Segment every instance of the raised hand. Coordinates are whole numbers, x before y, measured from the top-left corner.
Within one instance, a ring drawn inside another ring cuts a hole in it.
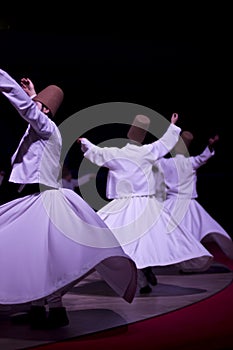
[[[178,118],[178,114],[177,113],[173,113],[171,119],[171,123],[174,124],[177,122]]]
[[[208,145],[210,150],[213,150],[214,147],[216,142],[219,140],[219,135],[215,135],[214,137],[209,139],[208,141]]]
[[[34,90],[34,85],[30,79],[28,78],[22,78],[20,82],[23,89],[30,97],[36,95],[35,88]]]

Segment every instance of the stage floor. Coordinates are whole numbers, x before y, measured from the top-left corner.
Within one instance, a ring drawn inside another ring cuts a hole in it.
[[[178,270],[174,267],[163,267],[154,269],[158,280],[158,285],[152,287],[152,292],[147,295],[140,295],[138,290],[132,303],[128,303],[116,295],[108,285],[103,281],[98,273],[94,272],[73,288],[69,293],[64,296],[64,304],[67,309],[70,321],[70,325],[58,330],[47,331],[37,330],[31,330],[27,324],[23,325],[13,325],[10,321],[10,315],[15,312],[27,311],[30,304],[8,306],[4,305],[0,306],[0,348],[7,350],[26,349],[31,347],[81,336],[117,327],[125,327],[129,324],[146,319],[164,314],[187,306],[200,301],[211,296],[225,288],[233,281],[233,272],[223,265],[218,263],[213,263],[210,269],[204,273],[185,275],[180,274]]]

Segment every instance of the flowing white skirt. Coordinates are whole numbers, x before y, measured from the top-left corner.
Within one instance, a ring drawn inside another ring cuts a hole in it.
[[[113,289],[116,293],[128,302],[132,301],[136,292],[137,280],[137,270],[135,264],[122,249],[114,236],[97,214],[82,198],[73,191],[68,189],[60,189],[58,190],[50,190],[37,194],[29,195],[12,201],[0,206],[0,304],[10,304],[23,303],[44,297],[74,281],[79,280],[94,268],[100,273],[103,278]]]
[[[207,211],[203,208],[197,200],[193,199],[178,199],[175,197],[171,197],[164,202],[166,207],[170,212],[173,217],[174,217],[181,227],[187,228],[193,235],[197,240],[203,243],[212,241],[216,242],[229,259],[233,259],[233,241],[231,237],[219,223],[211,217]]]
[[[130,197],[119,199],[115,199],[99,210],[98,213],[112,231],[121,244],[125,252],[135,261],[136,265],[139,269],[149,266],[165,266],[180,263],[181,268],[186,271],[202,271],[207,269],[212,262],[213,257],[203,245],[193,236],[191,232],[184,228],[179,226],[176,221],[172,219],[163,202],[159,202],[154,196],[139,196],[137,197]]]

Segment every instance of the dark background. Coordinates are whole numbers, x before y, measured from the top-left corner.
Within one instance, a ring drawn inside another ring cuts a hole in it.
[[[202,151],[206,145],[209,137],[219,133],[220,140],[216,148],[216,156],[199,170],[198,181],[199,201],[208,211],[229,233],[233,234],[231,215],[232,182],[233,178],[231,149],[232,129],[232,118],[230,106],[231,76],[231,31],[230,10],[225,7],[198,7],[189,2],[189,7],[176,8],[166,3],[162,12],[156,7],[132,8],[128,11],[123,7],[112,4],[112,8],[103,9],[90,7],[84,13],[80,8],[76,9],[67,4],[60,8],[58,6],[49,12],[47,8],[38,5],[29,11],[21,8],[13,14],[9,9],[0,13],[0,67],[5,70],[18,81],[25,76],[29,77],[34,83],[38,92],[49,84],[57,84],[63,88],[65,95],[64,103],[58,114],[58,123],[76,112],[93,105],[108,102],[128,102],[146,106],[156,111],[169,120],[173,112],[179,113],[180,118],[178,124],[181,128],[191,130],[195,137],[191,151],[192,155]],[[8,172],[10,168],[10,159],[27,125],[0,94],[1,135],[0,142],[0,167]],[[111,138],[125,129],[116,126],[114,130],[107,127],[92,132],[92,141],[96,142]],[[78,161],[70,156],[69,163],[77,171]]]

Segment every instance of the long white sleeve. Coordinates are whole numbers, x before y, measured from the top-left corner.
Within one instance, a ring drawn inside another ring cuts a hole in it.
[[[202,153],[196,156],[193,156],[191,157],[192,165],[195,170],[202,166],[202,165],[206,164],[209,159],[213,156],[214,156],[215,152],[214,150],[212,151],[211,152],[208,146],[207,146]]]
[[[39,110],[36,104],[26,93],[16,81],[6,72],[0,69],[0,91],[9,101],[12,105],[18,112],[21,117],[27,121],[40,136],[44,138],[49,138],[52,133],[54,132],[55,128],[54,123],[43,113]]]
[[[151,144],[152,148],[152,152],[154,153],[155,160],[156,160],[163,157],[173,149],[179,138],[179,135],[181,131],[181,128],[180,128],[174,124],[170,124],[167,130],[162,137],[161,137],[156,141]]]

